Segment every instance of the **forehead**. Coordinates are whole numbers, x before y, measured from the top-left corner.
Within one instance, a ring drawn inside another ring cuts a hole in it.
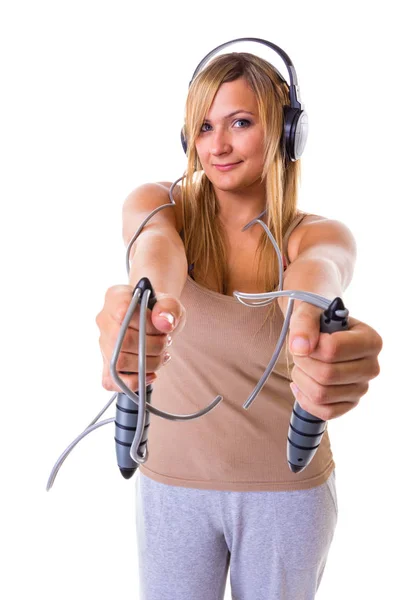
[[[251,112],[257,115],[258,111],[257,99],[252,89],[243,77],[234,81],[222,83],[214,98],[213,102],[207,115],[211,119],[223,118],[227,114],[236,110],[241,109]]]

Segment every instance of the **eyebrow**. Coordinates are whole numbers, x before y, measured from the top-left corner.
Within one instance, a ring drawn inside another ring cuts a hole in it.
[[[255,116],[252,112],[241,109],[235,111],[231,113],[222,118],[227,119],[239,113],[245,113],[250,115]],[[207,121],[207,119],[204,120]]]

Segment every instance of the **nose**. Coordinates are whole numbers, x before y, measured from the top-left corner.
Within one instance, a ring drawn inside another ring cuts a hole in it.
[[[229,134],[222,128],[215,128],[212,134],[211,145],[210,150],[211,154],[216,156],[230,152],[232,148]]]

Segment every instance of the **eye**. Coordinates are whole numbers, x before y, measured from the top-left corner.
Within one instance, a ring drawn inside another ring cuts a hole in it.
[[[208,127],[212,127],[211,126],[209,123],[205,122],[205,124],[204,122],[200,129],[200,132],[205,132],[210,130],[206,128]]]
[[[240,124],[244,124],[241,126],[238,127],[240,128],[247,127],[252,124],[251,123],[249,120],[245,119],[239,119],[234,122],[235,127],[238,123]]]

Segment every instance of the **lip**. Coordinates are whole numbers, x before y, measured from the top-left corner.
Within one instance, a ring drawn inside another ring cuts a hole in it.
[[[240,161],[236,163],[222,164],[224,165],[214,164],[213,166],[219,170],[222,171],[227,171],[232,169],[239,165],[243,161]]]

